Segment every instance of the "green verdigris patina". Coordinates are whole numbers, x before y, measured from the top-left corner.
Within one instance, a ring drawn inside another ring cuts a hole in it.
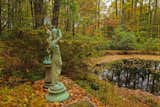
[[[47,92],[46,97],[47,101],[52,102],[58,102],[66,100],[69,96],[69,94],[66,90],[65,86],[61,83],[59,79],[60,77],[62,65],[62,61],[61,57],[60,50],[58,43],[62,36],[60,29],[56,28],[53,27],[49,18],[45,18],[44,23],[45,29],[48,36],[47,39],[48,45],[47,50],[48,56],[44,58],[43,64],[44,64],[50,68],[52,68],[47,71],[46,70],[45,81],[45,88],[48,88],[48,94]]]

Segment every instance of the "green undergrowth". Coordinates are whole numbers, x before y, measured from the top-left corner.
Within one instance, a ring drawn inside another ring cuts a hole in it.
[[[0,87],[0,101],[1,99],[0,104],[0,106],[3,107],[12,107],[10,106],[14,107],[18,107],[16,106],[22,107],[26,107],[30,105],[30,101],[33,97],[33,95],[31,95],[32,91],[32,89],[30,85],[29,84],[25,84],[23,85],[17,86],[13,88],[10,88],[6,86],[7,87]]]
[[[46,39],[46,35],[44,31],[42,30],[35,30],[19,29],[15,29],[17,30],[9,31],[6,33],[2,33],[2,35],[0,38],[6,44],[0,45],[2,51],[0,55],[0,59],[1,57],[4,59],[2,63],[0,60],[0,67],[2,64],[3,68],[4,69],[0,71],[0,78],[4,78],[3,79],[8,81],[8,77],[12,77],[10,84],[13,84],[14,82],[18,82],[17,79],[13,79],[15,78],[19,78],[26,79],[33,81],[43,78],[44,72],[45,71],[44,67],[42,63],[43,62],[43,58],[47,55],[46,50],[47,46]],[[74,72],[75,71],[84,65],[81,61],[86,58],[91,57],[99,56],[98,50],[104,45],[105,45],[105,42],[101,42],[105,39],[104,38],[92,37],[80,35],[78,35],[74,37],[68,34],[63,34],[63,39],[59,42],[60,46],[63,63],[62,73]]]
[[[150,51],[160,51],[160,39],[158,38],[149,37],[140,35],[141,34],[137,33],[127,30],[128,29],[121,26],[118,26],[118,27],[114,29],[114,33],[113,33],[111,41],[109,43],[109,49],[116,50],[136,50],[147,51],[145,52]]]
[[[117,96],[115,97],[116,94],[115,93],[113,85],[107,83],[103,81],[100,81],[95,74],[88,74],[81,79],[80,80],[76,80],[76,83],[80,85],[83,88],[89,93],[93,95],[99,99],[99,100],[103,102],[103,104],[107,104],[108,105],[109,103],[109,106],[111,102],[113,106],[120,105],[117,103],[122,101],[122,99],[121,98]],[[97,88],[94,87],[99,87]]]
[[[75,80],[77,84],[78,84],[83,88],[89,93],[99,99],[105,105],[107,105],[111,107],[142,107],[144,103],[150,107],[159,107],[160,102],[158,103],[150,99],[151,101],[147,100],[150,98],[143,98],[144,101],[147,101],[145,102],[141,102],[141,100],[138,96],[136,99],[136,95],[128,96],[130,95],[124,96],[122,96],[119,91],[117,87],[114,86],[114,85],[103,80],[99,80],[98,76],[96,74],[90,73],[86,73],[82,74],[78,74],[80,75],[80,79]]]

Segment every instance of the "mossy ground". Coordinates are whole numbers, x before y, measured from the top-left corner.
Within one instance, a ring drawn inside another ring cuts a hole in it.
[[[78,105],[74,107],[84,107],[79,105],[83,105],[87,107],[93,107],[90,105],[94,105],[98,107],[104,107],[101,102],[99,102],[96,98],[91,95],[87,94],[84,89],[81,88],[70,79],[62,76],[61,81],[64,83],[67,88],[70,95],[69,99],[63,102],[58,102],[50,103],[46,101],[44,97],[47,92],[48,91],[43,89],[44,81],[42,80],[35,81],[34,83],[28,82],[23,83],[16,86],[10,87],[6,86],[0,87],[0,107],[38,107],[46,107],[50,106],[51,107],[65,107],[63,106],[69,107],[73,107],[73,106],[74,105]],[[81,102],[85,102],[86,103],[81,103]]]

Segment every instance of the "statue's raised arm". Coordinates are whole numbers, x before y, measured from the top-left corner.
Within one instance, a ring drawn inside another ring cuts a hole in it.
[[[46,40],[48,44],[47,48],[46,46],[46,50],[48,54],[49,55],[45,56],[45,57],[43,61],[43,64],[48,65],[52,63],[51,60],[51,49],[52,35],[52,28],[51,19],[50,21],[49,17],[45,17],[44,22],[44,28],[46,32]]]
[[[52,47],[52,48],[56,45],[57,45],[61,38],[62,38],[62,34],[60,29],[53,28],[52,31],[53,32],[55,32],[52,34],[56,34],[54,36],[54,41],[53,39],[51,43]]]

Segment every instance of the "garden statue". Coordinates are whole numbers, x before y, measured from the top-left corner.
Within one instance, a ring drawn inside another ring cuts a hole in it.
[[[45,79],[45,88],[48,88],[48,94],[47,92],[46,97],[47,101],[54,102],[59,102],[65,100],[69,97],[69,93],[66,90],[65,86],[61,83],[59,79],[60,77],[62,65],[62,61],[59,47],[58,42],[61,38],[62,37],[62,33],[61,33],[60,29],[53,27],[49,18],[45,18],[44,23],[45,29],[48,36],[47,39],[48,46],[47,49],[48,56],[44,58],[43,64],[44,64],[50,67],[47,68],[52,68],[47,71],[46,70]]]

